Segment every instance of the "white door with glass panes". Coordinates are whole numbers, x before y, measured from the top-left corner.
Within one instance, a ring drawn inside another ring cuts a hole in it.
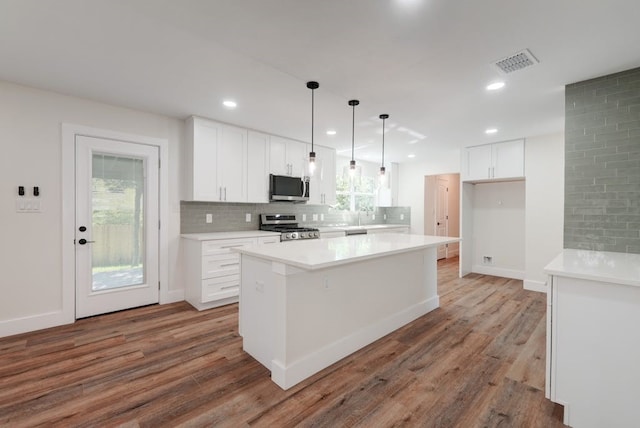
[[[159,302],[159,147],[153,146],[77,135],[75,140],[76,204],[75,234],[76,294],[76,318],[80,318]]]

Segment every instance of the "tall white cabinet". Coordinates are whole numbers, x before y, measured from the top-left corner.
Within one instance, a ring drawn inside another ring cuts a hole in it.
[[[505,225],[524,223],[525,201],[524,195],[525,165],[525,141],[522,139],[511,141],[467,147],[462,150],[461,157],[460,226],[460,235],[462,239],[460,246],[460,277],[473,272],[519,279],[523,279],[524,240],[520,245],[520,238],[517,234],[492,237],[479,239],[483,232],[493,229],[505,229],[495,224],[498,218],[503,219]],[[490,211],[500,215],[487,220],[483,213]],[[476,194],[496,196],[490,200],[477,197]]]

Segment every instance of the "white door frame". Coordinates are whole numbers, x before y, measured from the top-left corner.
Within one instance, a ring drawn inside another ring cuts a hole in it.
[[[72,124],[62,123],[62,266],[62,313],[65,321],[72,324],[75,320],[75,213],[75,139],[76,135],[116,140],[148,145],[157,146],[160,152],[159,215],[161,220],[159,235],[159,254],[160,304],[170,302],[168,286],[169,282],[168,220],[169,216],[168,153],[169,147],[167,139],[143,136]]]

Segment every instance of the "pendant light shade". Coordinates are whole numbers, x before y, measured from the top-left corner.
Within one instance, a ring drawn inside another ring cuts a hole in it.
[[[350,163],[350,173],[354,175],[356,168],[356,162],[354,158],[355,138],[354,140],[355,126],[355,106],[359,105],[359,101],[357,100],[351,100],[347,103],[352,107],[352,157]]]
[[[309,162],[308,169],[309,175],[313,175],[316,167],[316,154],[314,150],[314,93],[315,89],[319,88],[319,83],[315,81],[309,81],[306,85],[311,91],[312,96],[311,99],[311,150],[309,154]]]
[[[382,139],[382,160],[380,170],[380,175],[384,177],[386,170],[384,164],[384,151],[385,131],[385,120],[389,118],[389,114],[382,114],[378,117],[383,120]]]

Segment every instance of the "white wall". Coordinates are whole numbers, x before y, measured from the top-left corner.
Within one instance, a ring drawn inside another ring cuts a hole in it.
[[[398,206],[409,206],[411,209],[411,233],[416,234],[424,234],[424,177],[428,175],[434,175],[460,172],[460,149],[454,149],[446,151],[434,151],[430,156],[430,160],[423,162],[413,162],[400,164]]]
[[[564,190],[564,135],[560,133],[550,135],[528,138],[525,147],[526,193],[526,267],[524,288],[542,291],[546,291],[546,284],[547,278],[543,271],[544,267],[563,250]]]
[[[181,272],[178,265],[180,216],[179,195],[179,163],[184,121],[35,89],[0,81],[0,141],[2,145],[0,164],[0,261],[2,273],[0,281],[0,337],[24,331],[26,326],[46,327],[51,314],[60,313],[62,306],[62,262],[61,253],[62,239],[61,194],[61,123],[68,123],[132,134],[168,139],[169,145],[169,188],[169,202],[169,248],[169,289],[181,294]],[[18,214],[14,208],[18,185],[41,187],[42,214]]]
[[[472,227],[473,231],[472,242],[473,253],[472,258],[472,271],[482,273],[513,278],[524,279],[525,259],[525,182],[520,180],[515,182],[502,182],[475,184],[473,198]],[[492,258],[492,264],[483,264],[483,256],[488,256]]]

